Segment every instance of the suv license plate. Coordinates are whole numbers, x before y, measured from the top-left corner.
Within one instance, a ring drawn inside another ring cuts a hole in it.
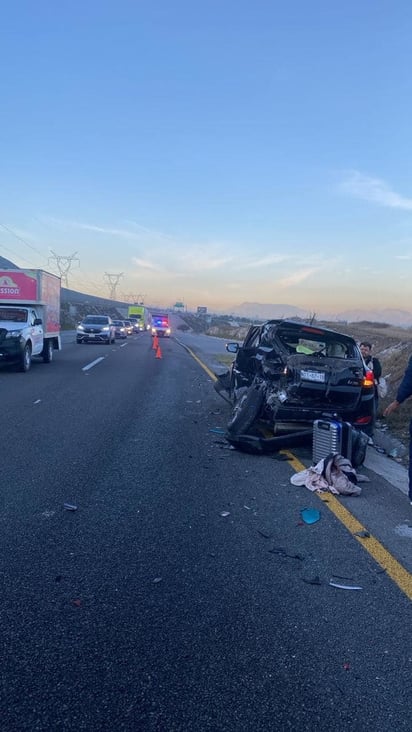
[[[314,382],[323,383],[325,382],[325,373],[323,372],[319,372],[308,370],[301,370],[300,375],[301,373],[301,378],[305,380]]]
[[[89,338],[94,338],[95,336],[95,334],[91,333],[90,335],[89,333]]]

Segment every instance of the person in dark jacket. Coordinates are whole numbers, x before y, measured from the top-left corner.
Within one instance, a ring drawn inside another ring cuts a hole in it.
[[[384,411],[384,416],[387,417],[393,412],[408,398],[412,395],[412,358],[411,356],[409,362],[402,380],[397,391],[396,399],[389,404]],[[409,433],[410,437],[409,446],[409,499],[412,506],[412,418],[409,427]]]
[[[378,403],[378,396],[377,385],[379,380],[382,375],[382,367],[380,362],[377,357],[372,356],[372,345],[370,342],[362,341],[359,347],[366,365],[369,369],[373,371],[374,376],[375,390],[375,403],[377,409]]]

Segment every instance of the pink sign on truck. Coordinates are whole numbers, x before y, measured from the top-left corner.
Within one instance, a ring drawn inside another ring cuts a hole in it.
[[[37,299],[37,277],[35,272],[33,276],[14,270],[10,273],[6,273],[3,269],[3,273],[0,274],[0,299],[27,301],[32,301]]]

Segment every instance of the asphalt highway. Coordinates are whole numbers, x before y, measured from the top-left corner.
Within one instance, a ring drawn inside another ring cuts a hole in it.
[[[70,333],[52,364],[34,363],[29,374],[0,369],[0,390],[3,418],[0,556],[2,637],[1,718],[4,732],[70,730],[220,730],[224,732],[283,730],[409,730],[412,708],[409,691],[412,663],[412,646],[408,631],[412,605],[407,593],[322,498],[289,483],[296,466],[311,459],[305,449],[288,459],[248,455],[230,449],[223,437],[228,407],[212,388],[212,373],[174,339],[161,339],[161,357],[157,358],[149,334],[135,336],[114,346],[76,345]],[[411,540],[389,528],[408,521],[405,496],[382,477],[376,475],[360,497],[339,501],[408,573],[411,569]],[[302,521],[301,510],[306,507],[320,510],[320,520],[310,526]],[[360,586],[361,590],[344,590],[330,584],[332,578],[339,584]],[[385,513],[387,527],[381,526],[381,514]]]

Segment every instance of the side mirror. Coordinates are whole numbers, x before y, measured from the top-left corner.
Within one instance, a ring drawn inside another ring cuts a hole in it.
[[[35,318],[34,320],[34,324],[35,326],[42,325],[43,322],[41,318]]]
[[[239,344],[234,342],[231,342],[226,344],[226,350],[231,353],[235,354],[238,352],[239,348]]]

